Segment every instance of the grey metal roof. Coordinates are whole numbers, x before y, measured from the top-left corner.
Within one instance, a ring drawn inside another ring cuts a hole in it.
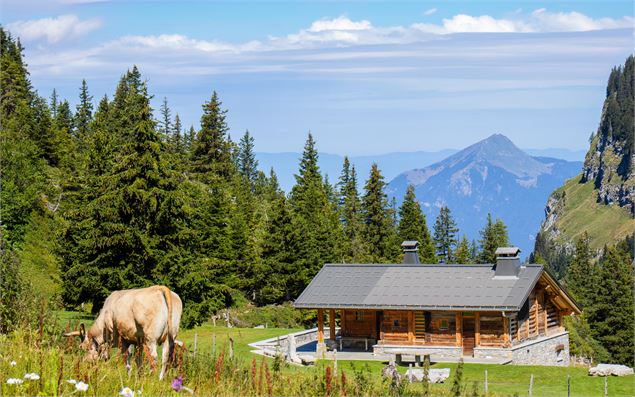
[[[296,308],[317,308],[334,309],[339,308],[384,309],[453,310],[498,310],[519,311],[542,273],[543,269],[542,265],[529,265],[521,267],[518,277],[494,277],[493,265],[458,265],[442,264],[438,265],[378,264],[326,264],[315,277],[295,302]]]

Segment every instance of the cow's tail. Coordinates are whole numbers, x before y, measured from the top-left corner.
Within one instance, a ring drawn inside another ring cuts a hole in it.
[[[164,297],[168,310],[168,320],[167,324],[168,332],[168,340],[172,346],[174,340],[176,337],[174,330],[172,318],[172,313],[173,309],[171,292],[168,287],[163,286],[159,286],[160,289]]]

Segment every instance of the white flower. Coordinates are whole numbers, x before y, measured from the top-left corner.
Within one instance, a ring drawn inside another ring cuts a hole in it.
[[[66,381],[67,383],[72,384],[77,384],[77,381],[73,379],[70,379]]]
[[[10,366],[16,366],[17,365],[16,361],[11,361],[10,364]]]
[[[125,397],[133,397],[135,396],[135,392],[131,389],[129,387],[125,387],[120,391],[119,395]]]
[[[38,374],[34,373],[28,373],[24,375],[24,379],[33,380],[39,380],[40,378],[40,376]]]
[[[76,384],[75,386],[76,390],[84,392],[88,390],[89,386],[89,385],[81,381],[77,383]]]
[[[23,382],[23,380],[18,378],[10,378],[8,379],[7,379],[6,383],[10,385],[18,384],[22,384]]]

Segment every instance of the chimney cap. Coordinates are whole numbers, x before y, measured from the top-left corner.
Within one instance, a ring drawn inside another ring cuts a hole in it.
[[[518,256],[521,251],[518,247],[500,247],[496,249],[495,254],[498,257],[514,257]]]
[[[406,240],[401,243],[401,247],[404,249],[417,249],[419,244],[419,242],[415,240]]]

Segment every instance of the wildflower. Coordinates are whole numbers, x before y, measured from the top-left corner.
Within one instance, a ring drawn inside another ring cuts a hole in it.
[[[28,373],[24,375],[24,379],[33,380],[33,381],[41,379],[40,378],[40,376],[38,374],[34,373]]]
[[[174,378],[172,382],[171,386],[174,391],[179,392],[183,386],[183,381],[182,376],[177,376],[179,377]]]
[[[77,391],[81,391],[84,392],[88,390],[89,387],[90,386],[82,381],[81,381],[77,383],[76,383],[75,387]]]
[[[72,384],[77,384],[77,381],[73,379],[70,379],[66,381],[67,383]]]
[[[119,393],[120,396],[125,397],[133,397],[135,396],[135,392],[131,389],[128,387],[124,387]]]
[[[8,379],[7,379],[6,383],[10,385],[18,384],[22,384],[23,382],[23,380],[18,378],[10,378]]]
[[[17,365],[16,361],[11,361],[10,364],[10,366],[16,366]]]

